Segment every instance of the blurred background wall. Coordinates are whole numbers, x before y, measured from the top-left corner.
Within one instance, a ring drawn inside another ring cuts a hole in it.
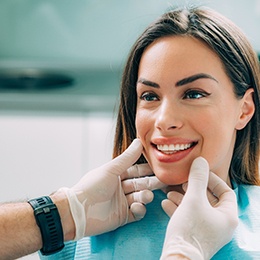
[[[37,60],[56,62],[67,62],[99,67],[110,66],[121,66],[131,45],[143,29],[160,14],[172,6],[176,6],[188,4],[205,5],[212,7],[225,15],[231,19],[242,28],[251,40],[257,51],[260,51],[260,35],[258,32],[258,27],[260,23],[260,0],[220,0],[216,1],[210,0],[195,0],[191,1],[179,0],[165,1],[155,0],[143,1],[133,0],[127,1],[113,0],[109,1],[101,0],[56,0],[52,1],[48,0],[1,0],[0,5],[0,58],[10,60]]]

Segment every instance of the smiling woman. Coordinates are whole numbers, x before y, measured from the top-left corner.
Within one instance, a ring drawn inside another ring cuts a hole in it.
[[[230,184],[230,180],[239,183],[259,185],[259,171],[258,167],[259,155],[259,137],[260,133],[259,124],[259,65],[257,57],[248,41],[241,31],[231,21],[211,10],[199,9],[189,10],[185,9],[167,13],[148,27],[135,43],[129,56],[122,79],[121,96],[114,147],[114,156],[121,154],[136,136],[140,136],[145,147],[145,151],[139,162],[147,161],[152,164],[155,156],[151,156],[151,151],[166,157],[155,148],[157,144],[181,144],[192,143],[193,152],[178,162],[183,173],[175,177],[163,174],[159,171],[154,170],[162,180],[169,184],[181,183],[187,180],[187,173],[193,159],[199,155],[204,155],[209,161],[211,168]],[[173,132],[179,132],[178,134],[152,133],[144,140],[139,131],[143,132],[147,122],[154,118],[163,119],[169,123],[176,117]],[[188,133],[186,121],[182,121],[185,117],[180,118],[185,113],[197,122],[203,122],[203,128],[197,133]],[[153,111],[159,103],[161,112],[159,117],[158,106],[156,116],[146,109],[147,113],[143,118],[139,120],[144,110],[144,101]],[[168,138],[158,143],[153,141],[155,137]],[[182,143],[170,140],[169,137],[182,138]],[[225,146],[225,151],[218,151],[219,145]],[[223,130],[227,131],[225,135],[219,133]],[[203,138],[203,131],[209,138]],[[218,142],[212,142],[219,136]],[[167,113],[161,109],[168,109]],[[164,165],[163,169],[169,167]],[[182,131],[177,131],[181,127]],[[174,157],[178,157],[177,153]]]
[[[128,58],[122,79],[119,109],[114,147],[114,156],[121,154],[130,144],[134,138],[139,137],[144,147],[143,155],[139,158],[138,163],[148,162],[156,176],[163,182],[169,185],[175,185],[187,182],[191,164],[195,158],[201,156],[207,159],[211,170],[225,181],[236,192],[239,211],[244,213],[240,215],[240,222],[232,241],[216,254],[213,259],[224,259],[228,256],[233,259],[243,256],[250,258],[260,257],[259,245],[251,241],[259,241],[260,233],[260,205],[256,198],[260,196],[259,162],[260,144],[260,125],[259,98],[260,76],[258,58],[247,39],[238,27],[226,18],[212,10],[200,8],[189,9],[185,8],[171,11],[163,15],[146,29],[133,46]]]

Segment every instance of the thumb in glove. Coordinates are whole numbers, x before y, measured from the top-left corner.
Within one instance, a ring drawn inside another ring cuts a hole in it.
[[[231,240],[234,231],[238,223],[237,214],[237,208],[236,197],[234,193],[223,180],[214,174],[209,172],[209,167],[207,162],[203,157],[198,157],[192,164],[189,177],[187,191],[182,200],[182,201],[173,214],[168,225],[161,259],[166,259],[171,256],[176,255],[182,255],[192,259],[209,259],[223,246]],[[218,198],[219,202],[213,208],[208,200],[207,193],[207,185],[210,191]]]

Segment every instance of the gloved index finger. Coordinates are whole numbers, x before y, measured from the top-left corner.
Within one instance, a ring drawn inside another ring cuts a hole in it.
[[[113,174],[119,176],[136,162],[141,155],[143,148],[141,141],[139,139],[135,139],[125,151],[120,155],[109,162],[104,166],[107,170],[108,171]]]
[[[215,174],[212,172],[210,172],[208,186],[209,190],[217,197],[219,198],[223,193],[230,190],[229,186],[219,177]]]
[[[144,163],[142,164],[136,164],[127,169],[121,176],[121,180],[136,178],[137,178],[154,175],[152,170],[148,164],[149,163]]]
[[[229,226],[235,228],[238,224],[238,214],[237,201],[235,193],[223,180],[216,175],[214,173],[210,172],[209,183],[209,188],[219,200],[215,207],[216,208],[220,211],[225,213],[226,217],[226,222],[227,220]]]
[[[223,206],[224,204],[233,205],[236,207],[236,197],[233,191],[227,184],[227,183],[222,180],[222,179],[212,172],[210,172],[209,179],[208,187],[211,192],[218,198],[222,205]]]
[[[148,177],[137,178],[124,180],[122,183],[123,188],[125,193],[127,194],[138,191],[145,190],[155,190],[165,188],[167,185],[163,183],[155,176],[146,176]]]

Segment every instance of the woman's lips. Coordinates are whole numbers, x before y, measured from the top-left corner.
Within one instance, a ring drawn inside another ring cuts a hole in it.
[[[176,162],[183,159],[184,158],[190,153],[197,144],[197,142],[190,142],[188,143],[160,144],[154,144],[152,145],[153,147],[154,154],[157,160],[161,162],[167,163]]]

